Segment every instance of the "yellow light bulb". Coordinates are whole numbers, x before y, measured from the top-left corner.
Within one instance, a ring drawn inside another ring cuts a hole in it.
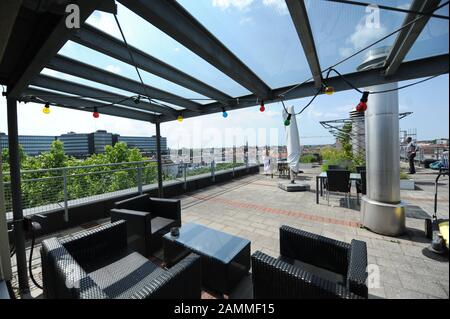
[[[326,86],[328,87],[325,87],[325,94],[330,95],[332,95],[334,92],[334,88],[330,86]]]
[[[184,116],[180,115],[177,117],[177,121],[182,122],[183,121],[183,117]]]
[[[46,106],[45,106],[42,111],[43,111],[44,114],[49,114],[50,112],[50,108]]]

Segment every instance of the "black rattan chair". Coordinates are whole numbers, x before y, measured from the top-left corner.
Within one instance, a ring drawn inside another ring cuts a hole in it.
[[[127,244],[126,221],[119,221],[86,231],[69,238],[61,239],[55,237],[43,241],[41,251],[43,288],[44,297],[52,299],[126,299],[167,298],[192,299],[201,297],[201,260],[199,256],[194,254],[189,255],[168,270],[159,267],[141,255],[128,249]]]
[[[277,259],[258,251],[252,255],[253,298],[258,299],[270,299],[274,298],[287,299],[301,299],[368,298],[368,288],[366,284],[367,274],[367,249],[364,241],[352,240],[351,244],[346,243],[310,233],[283,225],[280,229],[280,252],[281,256]]]
[[[174,199],[170,199],[152,198],[144,194],[115,203],[115,208],[111,210],[111,221],[123,220],[127,220],[128,243],[129,247],[134,250],[145,256],[149,256],[162,247],[162,236],[170,231],[170,227],[181,227],[181,205],[180,200]]]
[[[327,170],[327,177],[326,182],[324,185],[327,195],[327,201],[329,206],[329,197],[331,192],[344,193],[346,197],[347,203],[348,208],[349,206],[351,186],[350,175],[350,171],[344,170]]]

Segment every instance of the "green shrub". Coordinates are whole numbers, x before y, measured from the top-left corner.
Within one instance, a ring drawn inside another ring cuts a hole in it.
[[[316,157],[315,156],[310,154],[305,154],[307,155],[302,155],[300,158],[299,162],[302,163],[312,163],[316,161]]]

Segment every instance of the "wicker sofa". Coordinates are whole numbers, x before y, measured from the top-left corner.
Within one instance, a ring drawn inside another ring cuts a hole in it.
[[[349,244],[286,226],[281,226],[280,231],[280,257],[277,259],[258,251],[252,255],[252,267],[253,293],[255,299],[275,298],[292,299],[302,298],[313,299],[326,298],[324,299],[344,298],[349,299],[368,298],[368,288],[366,284],[367,274],[367,250],[365,242],[354,240]]]
[[[153,198],[145,194],[137,196],[115,203],[115,208],[111,210],[111,221],[123,220],[127,220],[128,243],[130,248],[145,256],[149,256],[162,247],[162,236],[171,230],[169,228],[181,226],[181,205],[180,200],[174,199],[169,199]]]
[[[44,298],[54,299],[124,299],[169,298],[192,299],[201,298],[201,262],[198,255],[190,254],[171,268],[167,270],[159,267],[138,253],[128,250],[127,243],[126,221],[119,221],[87,231],[66,239],[51,238],[43,241],[41,251]]]

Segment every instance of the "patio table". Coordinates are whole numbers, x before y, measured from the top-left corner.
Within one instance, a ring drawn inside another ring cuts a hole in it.
[[[179,236],[172,236],[170,232],[163,236],[164,261],[169,265],[175,264],[179,260],[189,253],[194,252],[201,256],[202,262],[202,282],[205,287],[217,292],[228,295],[231,291],[243,277],[249,273],[250,265],[250,241],[246,239],[235,236],[201,225],[193,223],[189,223],[183,225],[179,230]]]
[[[320,192],[320,196],[323,196],[323,182],[327,177],[327,172],[321,172],[320,174],[316,176],[316,203],[319,204],[319,190]],[[353,181],[361,181],[361,175],[358,173],[350,173],[350,180]]]

